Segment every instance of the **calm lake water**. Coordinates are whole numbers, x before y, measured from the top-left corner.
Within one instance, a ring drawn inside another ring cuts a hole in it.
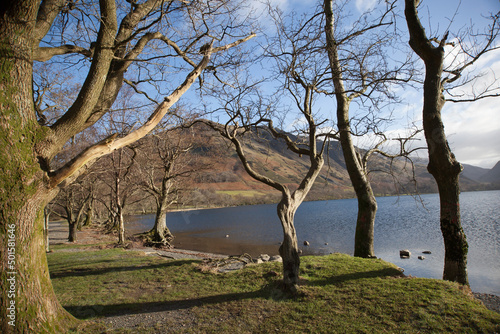
[[[439,224],[439,203],[437,194],[421,195],[423,205],[410,196],[378,198],[378,209],[375,227],[375,252],[376,256],[403,268],[406,275],[431,278],[441,278],[444,259],[444,247]],[[276,205],[256,205],[228,208],[172,212],[167,215],[167,224],[176,238],[174,242],[176,247],[216,253],[231,254],[249,253],[254,257],[262,253],[277,254],[282,235],[281,225],[276,213]],[[470,284],[473,291],[500,295],[500,191],[485,191],[461,193],[461,205],[462,223],[469,242],[468,268]],[[297,212],[295,221],[299,243],[304,255],[311,254],[321,255],[336,252],[353,254],[357,201],[353,199],[307,202],[301,205]],[[126,227],[130,233],[140,232],[150,229],[154,223],[154,215],[131,216]],[[409,249],[412,253],[411,259],[401,259],[398,251],[402,249]],[[428,250],[433,254],[425,254],[425,260],[418,260],[417,256]],[[302,246],[304,240],[310,241],[310,246]]]

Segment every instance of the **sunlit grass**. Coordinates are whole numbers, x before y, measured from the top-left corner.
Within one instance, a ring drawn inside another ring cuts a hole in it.
[[[179,324],[179,319],[156,324],[154,330],[146,327],[113,331],[117,333],[149,333],[153,332],[186,333],[268,333],[272,332],[303,333],[488,333],[500,331],[500,315],[485,308],[456,284],[435,279],[403,278],[395,266],[384,261],[355,258],[340,254],[302,258],[300,295],[290,296],[281,292],[279,274],[281,263],[271,263],[249,266],[239,272],[216,274],[199,270],[200,261],[186,260],[168,260],[121,249],[107,249],[95,251],[73,252],[54,252],[48,256],[54,287],[62,304],[76,317],[84,319],[97,319],[113,315],[142,313],[146,309],[164,310],[180,308],[189,310],[191,316]],[[87,326],[86,332],[103,332],[103,325]]]
[[[258,191],[252,190],[219,190],[215,192],[218,194],[224,194],[229,195],[233,197],[237,196],[248,197],[252,197],[265,195],[263,193]]]

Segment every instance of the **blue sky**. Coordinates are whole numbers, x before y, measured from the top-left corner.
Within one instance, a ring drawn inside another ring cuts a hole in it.
[[[460,162],[491,169],[500,159],[500,97],[480,100],[473,103],[457,103],[447,102],[442,112],[445,129],[451,148]],[[482,29],[486,23],[484,16],[490,13],[496,13],[500,11],[500,0],[423,0],[418,12],[428,34],[441,38],[446,30],[450,29],[450,36],[455,32],[473,23],[477,29]],[[386,129],[396,136],[405,135],[407,126],[413,122],[421,125],[422,91],[406,89],[400,93],[405,102],[394,114],[397,121]],[[478,82],[474,83],[474,88],[492,81],[497,77],[500,82],[500,49],[483,57],[473,68],[473,73],[485,73]],[[319,4],[317,0],[271,0],[272,4],[278,6],[285,12],[294,11],[301,12],[313,9]],[[377,4],[377,0],[351,0],[352,14],[359,14],[371,8]],[[358,145],[362,147],[372,140],[369,138],[359,139]],[[404,5],[404,0],[399,0],[397,5],[401,11]],[[254,0],[256,8],[263,8],[258,0]],[[448,60],[455,54],[450,46]],[[426,157],[427,153],[421,150],[419,156]],[[397,24],[405,30],[404,21]],[[419,145],[423,144],[422,140]]]

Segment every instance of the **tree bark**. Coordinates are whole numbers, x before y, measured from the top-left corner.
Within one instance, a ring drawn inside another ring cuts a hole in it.
[[[405,0],[405,14],[410,36],[409,44],[418,56],[424,61],[425,68],[423,112],[423,128],[428,147],[429,161],[427,169],[434,178],[438,186],[440,201],[440,224],[445,246],[445,259],[443,275],[443,279],[458,282],[468,286],[467,263],[468,243],[461,225],[459,199],[459,175],[462,170],[462,166],[456,159],[447,142],[441,115],[441,111],[445,102],[442,79],[446,37],[436,46],[428,39],[418,17],[415,0]]]
[[[47,207],[45,208],[44,209],[44,228],[45,246],[47,254],[49,251],[50,253],[50,246],[49,229],[50,215],[50,211]]]
[[[166,222],[166,218],[167,210],[163,209],[164,208],[158,207],[155,219],[155,224],[153,228],[150,232],[152,233],[152,241],[168,247],[171,245],[171,241],[175,238],[174,237],[167,226]]]
[[[170,177],[171,168],[173,164],[172,163],[167,165],[162,181],[162,185],[161,189],[157,195],[156,193],[156,199],[157,211],[155,220],[155,224],[152,230],[152,241],[155,243],[159,243],[165,246],[170,246],[170,243],[174,238],[167,226],[166,221],[166,217],[169,205],[171,204],[169,197],[172,184]]]
[[[118,221],[117,220],[118,243],[119,245],[123,245],[125,242],[125,229],[124,224],[123,209],[121,205],[118,205],[117,209],[118,213],[117,217]]]
[[[36,120],[31,91],[32,73],[31,55],[33,42],[32,37],[39,1],[33,0],[4,2],[0,7],[0,144],[0,168],[2,172],[0,176],[0,324],[2,333],[51,333],[64,332],[77,322],[58,302],[50,280],[45,249],[43,207],[58,193],[48,189],[45,184],[44,172],[41,168],[33,147],[42,140],[47,133],[47,129],[39,126]]]
[[[78,223],[77,221],[68,221],[69,229],[68,241],[71,242],[75,242],[77,241],[77,237]]]
[[[283,230],[283,241],[279,249],[279,253],[283,261],[283,282],[286,288],[292,292],[296,292],[299,281],[300,260],[297,237],[294,225],[294,216],[298,206],[292,205],[290,196],[284,195],[277,207],[278,216],[280,220]]]
[[[335,94],[337,105],[337,119],[340,141],[346,166],[349,176],[357,197],[358,205],[358,212],[356,226],[354,256],[359,257],[370,258],[375,257],[374,250],[374,227],[377,208],[377,202],[367,176],[367,172],[355,148],[352,140],[349,115],[350,98],[345,91],[341,66],[334,34],[334,19],[332,5],[332,0],[325,0],[324,5],[326,20],[325,27],[326,45],[330,66],[332,73],[332,79],[335,89]]]

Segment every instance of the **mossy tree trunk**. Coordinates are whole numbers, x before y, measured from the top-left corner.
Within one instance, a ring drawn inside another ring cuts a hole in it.
[[[50,213],[50,209],[47,207],[45,207],[44,210],[44,229],[45,245],[47,254],[49,251],[50,253],[50,242],[49,231]]]
[[[53,290],[49,275],[45,249],[44,226],[44,207],[58,192],[47,187],[45,173],[41,168],[34,147],[44,139],[47,133],[45,129],[38,125],[35,115],[32,96],[32,67],[31,60],[33,40],[31,38],[38,7],[38,0],[27,1],[5,2],[0,7],[0,93],[0,162],[0,320],[2,333],[55,333],[61,331],[76,320],[60,306]]]
[[[405,0],[405,15],[410,36],[409,45],[424,62],[425,68],[423,112],[423,127],[428,149],[429,161],[427,169],[434,178],[438,186],[440,201],[440,224],[445,246],[445,259],[443,275],[443,279],[458,282],[468,286],[467,263],[468,244],[461,224],[459,198],[459,175],[462,170],[462,166],[456,159],[449,146],[447,141],[441,116],[441,111],[445,103],[445,98],[443,94],[446,79],[442,79],[444,58],[445,54],[444,46],[446,42],[447,33],[437,45],[433,45],[432,41],[428,39],[418,17],[417,10],[417,2],[413,0]]]

